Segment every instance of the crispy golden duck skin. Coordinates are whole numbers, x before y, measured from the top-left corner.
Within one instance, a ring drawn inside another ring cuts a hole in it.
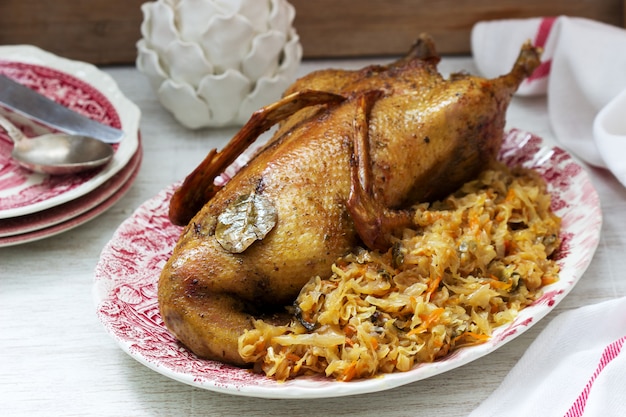
[[[436,69],[439,58],[429,37],[422,34],[407,56],[387,66],[370,66],[357,71],[327,70],[311,73],[291,86],[282,100],[258,111],[221,152],[213,150],[186,180],[171,200],[170,217],[175,224],[187,225],[161,275],[158,298],[163,319],[174,335],[198,356],[244,366],[238,351],[238,338],[251,324],[253,317],[270,319],[272,313],[293,302],[301,288],[313,276],[329,277],[332,263],[358,245],[385,251],[391,235],[411,224],[411,213],[407,208],[413,203],[442,197],[473,177],[496,155],[502,143],[506,108],[517,86],[539,65],[539,50],[525,44],[510,74],[491,80],[459,74],[445,80]],[[235,206],[241,197],[258,196],[275,213],[276,223],[268,233],[237,254],[215,238],[220,215]],[[258,135],[279,121],[281,125],[264,149],[221,189],[212,182]]]

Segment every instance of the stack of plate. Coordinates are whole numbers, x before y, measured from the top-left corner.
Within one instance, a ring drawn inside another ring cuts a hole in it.
[[[34,47],[33,46],[0,46],[0,73],[79,113],[104,124],[123,130],[125,134],[121,142],[115,145],[115,155],[111,163],[98,170],[74,175],[52,176],[34,173],[22,168],[11,158],[12,142],[4,132],[0,132],[0,247],[33,241],[57,234],[82,224],[105,211],[121,198],[133,183],[141,163],[142,152],[139,134],[140,110],[121,93],[113,79],[90,64],[64,59]],[[48,128],[22,118],[18,123],[28,136],[46,133]],[[0,112],[7,115],[7,111],[0,106]]]

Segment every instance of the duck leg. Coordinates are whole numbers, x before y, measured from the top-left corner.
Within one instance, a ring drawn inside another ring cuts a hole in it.
[[[386,207],[381,198],[373,191],[372,168],[369,145],[369,118],[371,109],[377,100],[385,93],[381,90],[371,90],[358,97],[357,101],[353,141],[353,150],[350,168],[351,182],[350,192],[347,207],[355,226],[356,231],[362,241],[369,249],[385,251],[391,246],[391,237],[411,225],[413,218],[412,212],[408,210],[392,210]]]
[[[170,201],[169,216],[172,223],[181,226],[186,225],[191,219],[215,194],[222,187],[214,184],[215,178],[219,175],[264,132],[268,130],[275,124],[284,120],[303,108],[316,105],[338,103],[346,99],[341,95],[315,90],[302,90],[289,95],[278,101],[256,111],[242,128],[220,152],[213,148],[207,156],[189,176],[184,181],[180,188],[176,190]]]

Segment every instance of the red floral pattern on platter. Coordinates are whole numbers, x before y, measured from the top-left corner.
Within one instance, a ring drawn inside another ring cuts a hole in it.
[[[101,123],[121,129],[121,120],[113,104],[98,90],[89,84],[68,74],[48,67],[18,62],[0,60],[0,73],[75,111]],[[12,142],[4,131],[0,128],[0,211],[23,207],[51,199],[75,189],[95,177],[100,170],[75,175],[51,176],[36,174],[22,168],[11,158]],[[45,127],[16,116],[14,121],[27,136],[33,136],[50,130]],[[3,113],[11,116],[11,111],[0,107]]]
[[[598,243],[602,218],[598,196],[585,171],[564,151],[558,148],[546,148],[539,137],[519,130],[511,130],[506,136],[500,158],[511,166],[519,164],[536,169],[547,181],[556,213],[562,217],[562,231],[563,243],[557,258],[561,271],[560,280],[546,288],[543,296],[532,305],[522,310],[513,322],[496,330],[491,340],[484,344],[458,350],[438,362],[421,364],[407,372],[387,374],[375,378],[344,383],[321,377],[305,377],[279,383],[250,371],[198,358],[178,343],[164,326],[159,312],[157,298],[157,285],[161,269],[169,257],[182,229],[170,223],[167,216],[170,198],[177,185],[172,185],[139,207],[134,214],[121,225],[103,251],[96,269],[94,291],[99,318],[111,335],[127,353],[150,368],[176,380],[202,388],[234,394],[271,398],[316,398],[358,394],[388,389],[429,377],[455,368],[486,355],[524,332],[551,311],[571,290],[589,265]]]

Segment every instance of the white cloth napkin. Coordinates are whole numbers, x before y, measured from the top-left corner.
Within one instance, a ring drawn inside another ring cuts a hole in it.
[[[524,417],[533,416],[550,417],[554,416],[577,417],[626,417],[626,314],[626,298],[619,298],[561,313],[543,330],[497,389],[476,409],[471,413],[470,417]]]
[[[549,116],[552,128],[561,145],[589,164],[609,169],[626,187],[626,30],[613,26],[586,19],[561,16],[557,18],[538,18],[489,21],[477,23],[472,30],[472,51],[477,67],[485,76],[494,77],[509,71],[519,51],[521,44],[530,39],[536,45],[543,47],[542,65],[520,87],[518,94],[523,95],[547,94]]]

